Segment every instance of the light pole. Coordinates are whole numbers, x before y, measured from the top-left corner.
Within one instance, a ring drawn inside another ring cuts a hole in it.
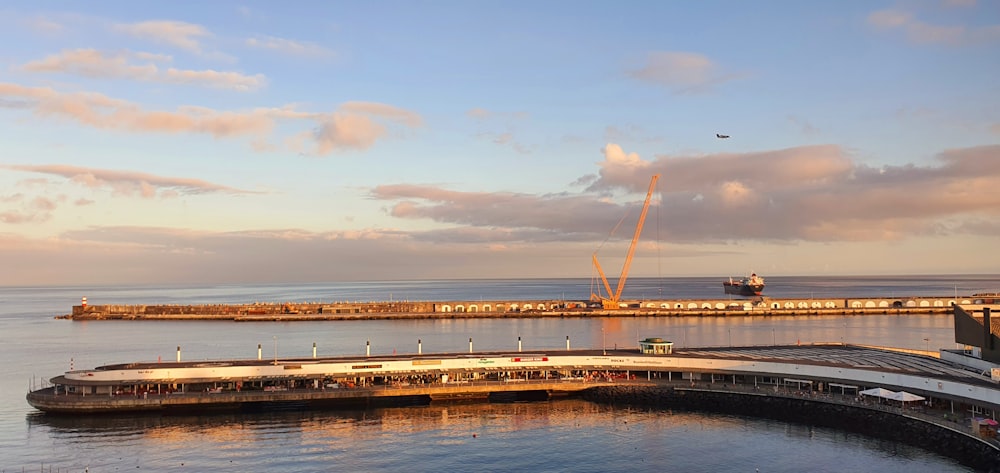
[[[732,328],[728,329],[729,347],[732,347],[732,344],[731,329]]]
[[[925,351],[929,352],[929,338],[923,338],[923,339],[925,342]]]
[[[277,359],[277,337],[273,335],[274,353],[274,364],[276,365],[278,364]]]
[[[606,339],[605,330],[602,326],[601,330],[602,334],[602,349],[603,355],[606,355]]]

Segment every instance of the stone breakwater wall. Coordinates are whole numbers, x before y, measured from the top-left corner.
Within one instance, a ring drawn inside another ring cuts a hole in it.
[[[368,316],[376,317],[380,315],[412,314],[416,315],[435,312],[435,304],[431,302],[394,302],[381,302],[354,303],[346,302],[314,303],[271,303],[171,305],[163,304],[101,305],[73,306],[72,313],[59,318],[86,320],[119,319],[131,320],[138,319],[175,319],[236,320],[261,318],[266,320],[275,319],[337,319],[358,318]]]
[[[802,307],[793,308],[745,307],[741,306],[713,308],[671,308],[637,307],[609,310],[583,307],[583,303],[567,303],[559,301],[503,302],[469,303],[465,302],[395,302],[333,303],[264,303],[242,304],[176,305],[73,305],[71,313],[55,318],[77,320],[222,320],[245,321],[304,321],[337,320],[498,318],[634,317],[739,316],[873,315],[950,314],[954,310],[949,306],[826,308]]]
[[[895,413],[804,398],[771,396],[763,392],[751,394],[704,389],[684,389],[666,386],[622,386],[593,387],[583,393],[582,397],[593,402],[616,405],[643,406],[731,414],[774,419],[788,422],[832,428],[905,443],[952,458],[976,470],[1000,473],[1000,450],[972,436],[950,428]]]

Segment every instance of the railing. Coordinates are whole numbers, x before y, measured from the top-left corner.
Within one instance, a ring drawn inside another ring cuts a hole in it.
[[[869,397],[850,394],[840,394],[827,392],[807,391],[775,385],[762,385],[752,386],[744,384],[698,382],[693,385],[689,382],[667,382],[677,388],[718,392],[727,392],[797,399],[841,405],[857,408],[875,410],[911,418],[978,439],[1000,450],[1000,440],[993,438],[984,438],[972,432],[971,417],[939,409],[915,408],[901,407],[873,400]]]
[[[555,388],[559,386],[575,385],[582,389],[590,386],[611,384],[611,382],[600,379],[574,378],[513,379],[500,381],[488,380],[453,380],[446,383],[437,382],[429,383],[399,383],[332,388],[322,387],[318,388],[306,387],[275,389],[220,390],[216,389],[193,391],[178,391],[160,392],[152,391],[115,393],[111,394],[105,393],[89,394],[60,392],[49,396],[64,397],[72,397],[89,400],[96,399],[155,399],[185,397],[189,398],[200,397],[209,397],[221,395],[236,396],[248,399],[267,396],[295,394],[343,393],[344,397],[362,397],[366,393],[386,393],[391,392],[403,395],[407,392],[416,392],[432,390],[452,390],[466,388],[474,388],[478,391],[488,388],[515,388],[506,390],[533,390],[530,388]],[[628,380],[614,380],[623,383]]]
[[[491,380],[455,380],[444,383],[400,383],[332,388],[293,388],[271,391],[264,390],[163,392],[159,393],[153,391],[110,395],[70,393],[48,394],[71,403],[130,399],[136,406],[161,404],[164,399],[186,399],[226,397],[234,402],[248,402],[256,399],[291,398],[302,396],[304,400],[320,398],[354,398],[458,392],[466,389],[472,392],[488,392],[490,388],[507,388],[499,391],[526,391],[556,388],[560,386],[572,386],[574,391],[599,386],[645,386],[654,385],[684,390],[733,393],[807,400],[813,402],[821,402],[884,412],[911,418],[978,439],[1000,450],[1000,441],[992,438],[982,438],[972,432],[971,418],[939,409],[920,407],[914,408],[900,407],[855,394],[842,394],[803,390],[778,385],[764,384],[757,385],[683,380],[671,381],[661,379],[575,378]]]

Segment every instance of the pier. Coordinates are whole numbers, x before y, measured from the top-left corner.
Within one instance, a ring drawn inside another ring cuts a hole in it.
[[[675,349],[667,341],[645,339],[646,349],[550,350],[530,352],[484,352],[272,359],[138,362],[71,371],[51,379],[51,385],[27,393],[29,404],[50,414],[113,414],[125,412],[174,413],[358,407],[379,407],[461,401],[502,402],[535,401],[573,396],[597,402],[703,410],[777,418],[850,429],[859,428],[872,435],[897,439],[942,453],[978,468],[994,464],[1000,453],[995,428],[981,423],[1000,414],[1000,384],[989,373],[955,362],[963,353],[942,351],[938,357],[883,348],[836,344]],[[874,388],[908,394],[899,401],[865,394]]]
[[[57,317],[74,320],[216,320],[255,321],[415,319],[558,317],[598,317],[743,316],[864,315],[926,313],[950,314],[955,305],[982,304],[982,300],[973,296],[957,297],[808,298],[696,299],[622,300],[618,309],[607,309],[588,301],[547,299],[524,300],[431,301],[305,302],[263,302],[243,304],[161,305],[151,304],[89,305],[85,302],[72,307],[71,313]]]
[[[286,401],[307,402],[385,397],[418,396],[430,400],[451,397],[482,397],[501,392],[546,392],[547,396],[568,394],[607,384],[683,382],[693,385],[718,384],[763,387],[794,387],[825,392],[858,393],[871,386],[902,390],[944,403],[963,406],[994,417],[1000,409],[1000,389],[989,373],[977,372],[945,359],[890,350],[841,344],[817,344],[797,346],[668,349],[667,354],[646,354],[637,350],[550,350],[542,352],[482,352],[377,356],[290,358],[243,360],[187,361],[174,361],[138,362],[71,371],[51,379],[52,387],[30,392],[28,402],[42,410],[60,412],[113,412],[127,410],[158,410],[184,407]]]

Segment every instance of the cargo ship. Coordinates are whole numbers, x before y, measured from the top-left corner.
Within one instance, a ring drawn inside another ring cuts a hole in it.
[[[738,280],[730,277],[728,281],[723,282],[725,294],[745,296],[757,296],[761,295],[765,285],[764,279],[753,273],[749,277],[743,278]]]

